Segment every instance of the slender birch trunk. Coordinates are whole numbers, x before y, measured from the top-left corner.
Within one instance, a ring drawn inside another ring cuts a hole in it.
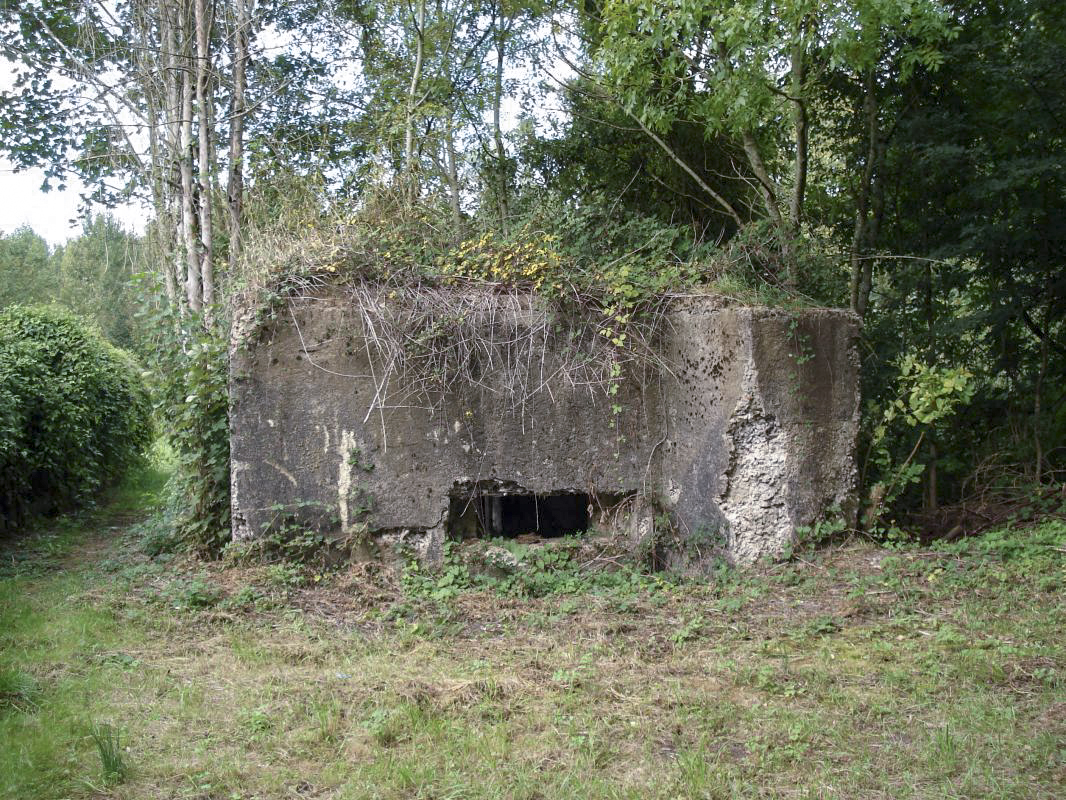
[[[201,245],[200,262],[201,300],[209,316],[214,302],[214,253],[212,209],[212,175],[213,171],[212,144],[214,134],[211,86],[211,61],[210,42],[213,23],[213,10],[209,8],[208,0],[194,0],[195,50],[195,90],[198,121],[198,165],[199,224]]]
[[[155,216],[149,236],[158,252],[167,303],[174,307],[177,303],[177,284],[173,264],[169,256],[173,249],[172,229],[168,214],[167,167],[170,159],[166,156],[167,112],[167,83],[166,54],[158,52],[159,48],[151,46],[164,43],[166,21],[159,8],[140,3],[133,10],[137,44],[135,56],[138,70],[137,80],[144,88],[149,149],[149,183]]]
[[[196,68],[191,39],[188,35],[189,25],[179,25],[177,38],[181,47],[179,59],[183,73],[180,88],[180,125],[179,168],[181,183],[181,229],[186,258],[186,292],[188,307],[194,314],[202,311],[202,281],[198,242],[195,222],[197,214],[194,196],[193,107],[194,88],[193,84]],[[187,16],[179,11],[179,22],[188,23]]]
[[[420,86],[424,59],[426,0],[418,0],[415,22],[416,45],[415,62],[409,87],[406,108],[404,156],[404,173],[407,185],[404,189],[414,195],[414,137],[415,117],[419,104],[418,93]]]
[[[229,267],[231,274],[235,273],[242,245],[241,234],[244,189],[243,166],[243,152],[245,117],[247,113],[246,96],[247,81],[246,72],[249,56],[249,38],[251,23],[251,0],[235,0],[236,12],[236,23],[233,38],[233,89],[230,113],[229,144],[229,159],[227,183],[227,198],[229,238]]]
[[[164,190],[163,207],[160,216],[162,223],[170,228],[167,240],[172,246],[161,254],[168,265],[166,272],[173,274],[173,281],[186,287],[181,299],[175,291],[176,304],[180,313],[184,313],[188,303],[187,277],[182,281],[181,275],[188,272],[187,245],[188,238],[185,228],[184,202],[186,185],[184,169],[185,153],[182,149],[182,112],[183,89],[186,73],[179,49],[179,39],[181,35],[180,8],[171,0],[157,0],[156,9],[160,31],[163,92],[163,138],[161,170]]]

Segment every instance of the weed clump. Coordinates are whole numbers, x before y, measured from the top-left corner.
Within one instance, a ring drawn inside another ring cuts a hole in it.
[[[108,723],[99,723],[91,726],[89,735],[96,746],[100,758],[104,783],[110,785],[124,782],[128,775],[129,770],[125,760],[119,731]]]
[[[36,681],[33,676],[21,670],[10,668],[0,668],[0,711],[8,708],[20,711],[31,711],[36,708],[39,689]]]

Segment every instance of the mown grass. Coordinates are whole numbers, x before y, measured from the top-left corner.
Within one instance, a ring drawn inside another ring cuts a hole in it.
[[[328,575],[288,565],[201,564],[142,546],[159,531],[130,523],[130,513],[160,485],[153,479],[114,508],[8,545],[0,580],[0,798],[234,798],[1054,798],[1066,783],[1065,525],[1053,521],[1027,530],[1005,531],[938,550],[888,551],[858,542],[746,575],[726,573],[712,586],[635,582],[632,589],[524,600],[491,592],[461,592],[441,602],[411,591],[387,570],[358,565]],[[106,775],[92,731],[116,733],[122,769]]]

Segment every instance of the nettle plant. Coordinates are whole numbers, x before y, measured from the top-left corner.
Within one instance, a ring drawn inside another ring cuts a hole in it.
[[[869,528],[882,529],[881,515],[908,487],[921,479],[926,467],[925,463],[917,457],[923,442],[938,426],[971,400],[976,388],[972,373],[964,367],[946,367],[926,364],[912,354],[902,357],[899,362],[895,396],[883,407],[871,406],[868,418],[876,421],[871,431],[867,459],[867,469],[873,467],[881,478],[871,486],[865,522]],[[891,446],[900,441],[911,447],[902,461],[899,452]]]

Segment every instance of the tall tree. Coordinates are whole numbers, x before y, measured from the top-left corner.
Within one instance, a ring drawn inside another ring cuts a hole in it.
[[[853,0],[830,4],[806,0],[688,3],[677,0],[605,0],[602,11],[602,35],[594,54],[614,95],[652,137],[680,119],[691,119],[703,125],[709,135],[725,134],[735,138],[743,149],[745,165],[735,178],[753,182],[761,198],[764,214],[778,235],[786,266],[785,283],[795,284],[792,247],[805,215],[812,127],[811,110],[819,102],[820,77],[830,70],[871,77],[865,84],[870,87],[885,69],[907,75],[918,65],[935,65],[940,59],[936,48],[952,32],[943,5],[935,0]]]
[[[56,298],[59,288],[59,276],[52,263],[47,242],[26,225],[0,238],[0,309],[15,304],[39,304],[51,302]]]
[[[143,344],[136,336],[137,292],[132,282],[141,254],[141,241],[125,231],[115,219],[108,215],[99,215],[85,223],[81,235],[67,242],[55,255],[62,284],[58,299],[65,305],[82,316],[95,321],[106,338],[114,344],[125,349],[134,350]]]

